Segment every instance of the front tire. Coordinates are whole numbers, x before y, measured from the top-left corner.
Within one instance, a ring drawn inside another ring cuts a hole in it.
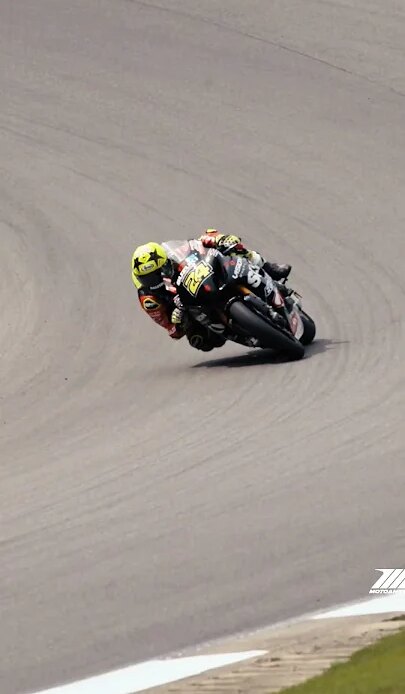
[[[311,317],[303,311],[301,309],[301,317],[303,321],[304,327],[304,332],[301,338],[300,337],[300,342],[304,345],[308,345],[314,340],[316,333],[316,327],[315,323]]]
[[[283,353],[294,359],[301,359],[304,355],[305,351],[304,346],[293,337],[289,338],[286,334],[278,330],[263,318],[249,309],[242,301],[234,301],[229,308],[229,314],[235,322],[238,325],[251,336],[259,340],[262,348],[271,348]]]

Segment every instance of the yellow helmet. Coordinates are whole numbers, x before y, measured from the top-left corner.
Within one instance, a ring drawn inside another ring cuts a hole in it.
[[[160,244],[153,242],[149,242],[136,248],[132,257],[132,278],[136,287],[146,286],[152,288],[158,288],[162,283],[162,275],[161,270],[168,261],[167,251]]]

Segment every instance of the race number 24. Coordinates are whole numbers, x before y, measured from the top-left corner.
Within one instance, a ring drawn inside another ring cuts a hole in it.
[[[183,285],[192,296],[195,296],[204,280],[211,275],[213,271],[210,265],[208,265],[205,261],[201,261],[195,265],[186,276],[183,281]]]

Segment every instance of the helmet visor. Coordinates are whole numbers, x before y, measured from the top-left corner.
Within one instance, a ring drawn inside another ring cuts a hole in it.
[[[153,291],[156,290],[162,289],[164,286],[162,271],[158,269],[158,271],[153,272],[146,275],[138,276],[137,279],[141,282],[142,287]]]

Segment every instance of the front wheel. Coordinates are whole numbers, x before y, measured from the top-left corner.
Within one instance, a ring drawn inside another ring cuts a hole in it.
[[[304,326],[304,332],[301,338],[300,337],[300,342],[304,345],[308,345],[314,340],[316,332],[316,328],[315,323],[311,317],[308,314],[301,310],[301,316]]]
[[[242,301],[234,301],[229,308],[229,313],[233,320],[250,336],[259,340],[261,347],[266,348],[271,348],[281,352],[293,359],[301,359],[304,355],[305,351],[304,346],[291,335],[291,338],[284,333],[278,330],[263,318],[249,309]]]

